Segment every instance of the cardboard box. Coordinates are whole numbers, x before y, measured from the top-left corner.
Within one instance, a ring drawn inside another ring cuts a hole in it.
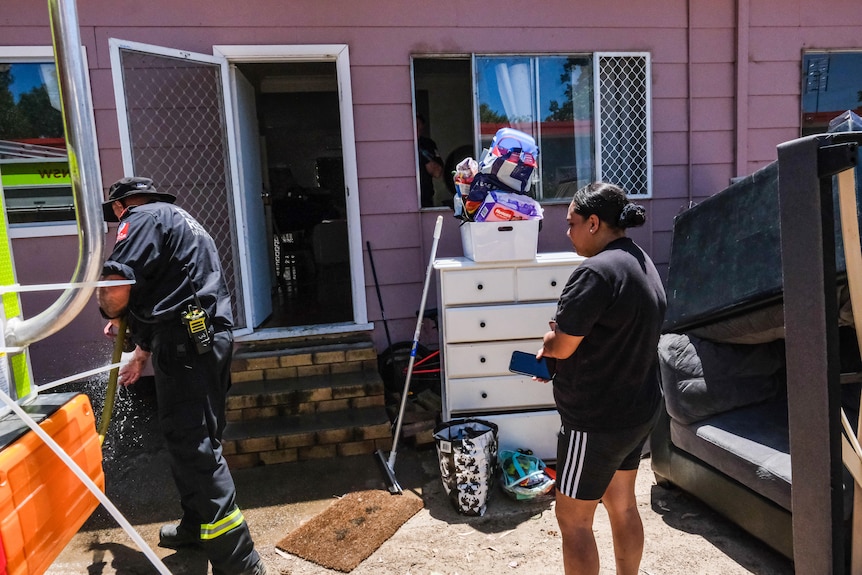
[[[505,222],[467,222],[461,225],[460,229],[464,256],[474,261],[481,262],[488,262],[536,259],[539,225],[540,220],[520,220]]]

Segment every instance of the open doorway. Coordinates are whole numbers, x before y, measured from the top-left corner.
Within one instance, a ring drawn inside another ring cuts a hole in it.
[[[334,62],[279,62],[275,63],[240,63],[236,68],[253,88],[259,141],[262,196],[267,237],[271,239],[267,244],[272,303],[272,314],[258,327],[263,329],[349,322],[353,320],[353,312],[346,200],[336,66]]]
[[[255,340],[368,330],[361,237],[349,55],[346,45],[213,46],[213,56],[110,38],[111,64],[125,174],[148,174],[177,196],[177,203],[206,225],[217,243],[234,308],[235,335]]]

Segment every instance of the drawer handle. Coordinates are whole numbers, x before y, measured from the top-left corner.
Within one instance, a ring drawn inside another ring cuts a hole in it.
[[[480,328],[484,328],[486,327],[486,323],[483,321],[481,322],[480,323]]]
[[[483,284],[478,284],[477,287],[478,290],[483,290],[484,287]]]
[[[484,357],[480,357],[480,363],[484,363],[486,362],[486,358]]]
[[[483,399],[487,399],[488,395],[486,392],[482,392],[481,395],[481,396]]]
[[[551,286],[554,287],[558,284],[557,283],[556,280],[552,280],[551,282]]]

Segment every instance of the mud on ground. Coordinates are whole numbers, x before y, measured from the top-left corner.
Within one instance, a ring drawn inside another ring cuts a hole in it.
[[[425,507],[402,526],[399,531],[351,573],[358,575],[478,575],[512,573],[562,573],[561,542],[552,496],[530,501],[513,501],[496,487],[484,517],[466,517],[456,512],[442,489],[434,448],[400,448],[394,466],[402,487],[422,495]],[[656,486],[648,458],[642,460],[636,492],[647,540],[640,572],[647,575],[742,574],[785,575],[794,573],[790,562],[682,492]],[[327,507],[335,498],[352,491],[387,487],[373,456],[354,457],[284,464],[234,471],[238,500],[271,574],[317,575],[338,573],[277,550],[274,545],[292,530]],[[211,571],[204,556],[198,551],[173,551],[156,547],[159,525],[178,520],[179,508],[164,449],[148,402],[126,392],[121,396],[105,447],[106,493],[175,575],[208,575]],[[47,571],[48,575],[132,575],[157,573],[140,550],[101,506]],[[614,574],[612,543],[606,513],[600,507],[594,527],[602,561],[602,574]]]

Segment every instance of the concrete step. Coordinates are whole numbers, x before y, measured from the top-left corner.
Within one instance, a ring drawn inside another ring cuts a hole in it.
[[[370,454],[379,449],[391,449],[391,424],[383,408],[363,408],[338,411],[286,416],[264,420],[256,420],[230,424],[224,432],[224,454],[231,468],[240,468],[302,460],[366,454]]]

